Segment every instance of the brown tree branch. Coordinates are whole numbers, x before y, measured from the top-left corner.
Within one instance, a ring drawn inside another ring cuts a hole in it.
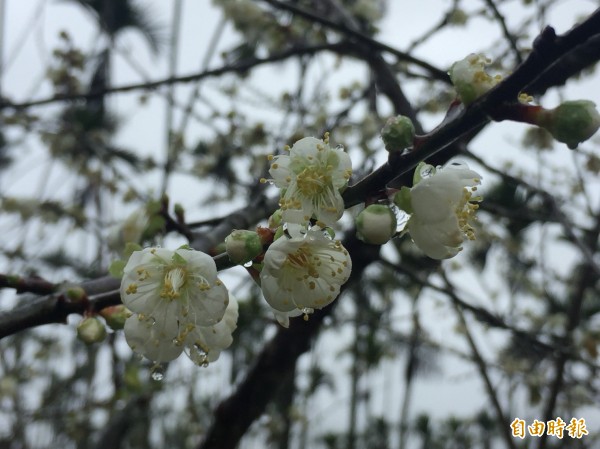
[[[86,293],[87,297],[84,301],[74,302],[68,298],[64,291],[40,297],[28,295],[20,298],[20,302],[14,309],[0,313],[0,339],[29,328],[52,323],[65,323],[67,318],[71,314],[82,314],[86,312],[97,312],[104,308],[121,302],[119,292],[120,280],[109,276],[83,282],[78,284]],[[234,229],[246,229],[274,211],[277,206],[277,199],[267,199],[260,194],[251,202],[249,206],[233,213],[223,219],[220,224],[205,233],[195,233],[193,241],[189,244],[194,248],[207,253],[219,243]],[[222,258],[217,257],[216,262],[221,269],[227,265],[222,264]]]
[[[531,52],[525,61],[517,67],[513,73],[484,95],[467,107],[460,105],[450,110],[445,120],[436,128],[427,134],[416,137],[414,148],[405,154],[391,153],[388,162],[346,190],[343,195],[346,208],[361,203],[368,193],[382,190],[395,179],[412,171],[419,162],[430,158],[440,151],[455,143],[464,136],[477,131],[489,123],[490,119],[505,120],[503,104],[517,101],[519,93],[525,91],[531,94],[538,93],[537,89],[543,91],[552,86],[546,83],[562,80],[560,77],[546,77],[545,73],[553,69],[555,63],[570,55],[579,58],[579,69],[587,67],[597,62],[600,57],[599,52],[580,53],[576,49],[583,44],[588,45],[591,39],[597,39],[600,34],[600,8],[586,20],[563,35],[557,36],[551,27],[545,28],[535,41]]]
[[[15,289],[17,293],[26,293],[26,292],[38,294],[49,294],[55,292],[59,286],[41,278],[31,277],[24,277],[16,275],[12,275],[0,274],[0,288],[10,288]]]

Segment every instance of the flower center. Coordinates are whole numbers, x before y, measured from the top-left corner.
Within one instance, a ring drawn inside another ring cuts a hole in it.
[[[164,285],[162,291],[160,292],[160,296],[167,299],[172,300],[178,298],[180,295],[180,289],[185,285],[187,272],[183,268],[179,267],[175,267],[168,270],[164,278]]]
[[[297,183],[298,189],[303,196],[312,197],[321,195],[326,190],[328,185],[331,184],[331,178],[330,173],[333,167],[329,166],[326,167],[310,166],[305,168],[302,172],[297,175]]]
[[[308,276],[315,278],[320,277],[317,268],[321,263],[318,257],[315,257],[309,249],[302,245],[295,253],[289,253],[283,264],[283,268],[289,268],[294,271],[301,271],[304,273],[308,273]]]
[[[477,187],[463,188],[463,195],[456,208],[456,215],[458,219],[459,228],[469,240],[475,240],[474,228],[471,226],[470,222],[475,219],[475,214],[479,206],[476,202],[481,201],[480,197],[472,198],[473,193]]]

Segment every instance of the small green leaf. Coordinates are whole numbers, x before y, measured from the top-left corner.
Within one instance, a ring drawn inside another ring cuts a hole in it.
[[[127,242],[125,246],[125,248],[123,252],[123,257],[127,259],[130,257],[133,252],[142,250],[142,248],[139,244],[132,242]]]
[[[175,252],[172,257],[173,264],[174,263],[180,265],[185,265],[187,262],[183,257],[176,252]]]
[[[126,265],[126,261],[119,259],[114,261],[110,264],[110,265],[108,270],[111,276],[120,279],[123,277],[124,272],[124,268]]]

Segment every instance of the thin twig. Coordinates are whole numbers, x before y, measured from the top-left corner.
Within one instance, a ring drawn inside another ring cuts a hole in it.
[[[5,98],[0,101],[0,110],[7,109],[21,110],[33,107],[57,103],[92,99],[102,97],[106,95],[143,90],[153,90],[160,87],[180,83],[187,83],[201,80],[206,78],[217,77],[229,73],[243,73],[253,68],[264,64],[281,61],[293,56],[313,54],[323,51],[340,51],[348,46],[346,42],[330,44],[323,44],[306,47],[295,47],[264,58],[250,58],[217,68],[189,75],[160,79],[155,81],[130,84],[76,94],[55,95],[50,97],[19,103],[14,103]]]
[[[350,28],[342,24],[334,22],[325,17],[314,14],[302,8],[300,8],[290,3],[285,3],[278,0],[261,0],[279,9],[291,12],[312,22],[320,24],[344,34],[366,45],[372,49],[386,52],[395,56],[400,60],[412,63],[426,70],[431,78],[448,83],[450,82],[448,74],[444,71],[407,53],[401,51],[380,42],[366,35],[355,29]]]
[[[0,288],[10,288],[15,289],[17,293],[23,293],[48,294],[54,293],[58,289],[57,285],[41,278],[29,278],[16,275],[12,275],[0,274]]]
[[[515,37],[508,29],[505,17],[501,14],[493,0],[484,0],[489,7],[492,11],[500,26],[504,35],[513,51],[513,52],[518,63],[522,62],[521,52],[517,46],[517,42]]]
[[[459,304],[453,300],[453,304],[473,356],[473,359],[477,367],[481,377],[484,382],[485,388],[494,408],[500,428],[500,432],[504,439],[507,446],[512,449],[516,449],[515,442],[510,430],[509,422],[504,413],[494,386],[489,376],[486,363],[481,354],[471,334],[467,321]],[[453,290],[452,286],[444,274],[441,274],[448,288]]]

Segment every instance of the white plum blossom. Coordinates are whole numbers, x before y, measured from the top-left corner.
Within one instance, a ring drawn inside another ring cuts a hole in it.
[[[260,275],[262,291],[266,300],[271,307],[280,313],[276,313],[277,320],[285,326],[289,317],[297,315],[299,311],[306,315],[331,303],[339,294],[341,286],[349,279],[352,265],[349,253],[338,240],[333,240],[324,232],[316,227],[302,233],[299,227],[289,225],[288,230],[289,235],[284,235],[273,242],[265,254],[263,268]]]
[[[502,75],[497,75],[493,77],[486,72],[485,67],[491,63],[491,60],[480,54],[470,54],[465,58],[454,63],[450,68],[449,75],[459,97],[463,103],[468,105],[491,89],[502,80]]]
[[[410,202],[412,210],[412,214],[407,224],[407,229],[416,245],[428,256],[434,259],[444,259],[454,257],[460,250],[465,237],[471,240],[475,238],[473,229],[470,223],[479,205],[473,203],[480,200],[472,196],[481,180],[481,176],[464,164],[448,164],[444,167],[436,170],[431,166],[425,166],[424,170],[431,170],[433,174],[422,179],[410,189]]]
[[[188,337],[197,333],[199,328],[208,328],[216,325],[223,319],[229,300],[227,289],[217,277],[216,265],[211,257],[201,252],[183,248],[173,251],[161,248],[147,248],[133,252],[124,269],[120,292],[123,304],[134,313],[126,322],[124,328],[127,341],[133,350],[156,362],[170,361],[179,356],[185,345],[189,342]]]
[[[289,155],[270,156],[272,162],[269,172],[272,177],[271,181],[282,190],[280,201],[283,221],[290,223],[305,224],[312,218],[316,219],[320,224],[330,226],[339,220],[344,211],[344,204],[340,190],[346,186],[352,172],[350,156],[340,148],[330,148],[327,133],[324,140],[317,139],[313,137],[306,137],[296,142],[289,151]]]

